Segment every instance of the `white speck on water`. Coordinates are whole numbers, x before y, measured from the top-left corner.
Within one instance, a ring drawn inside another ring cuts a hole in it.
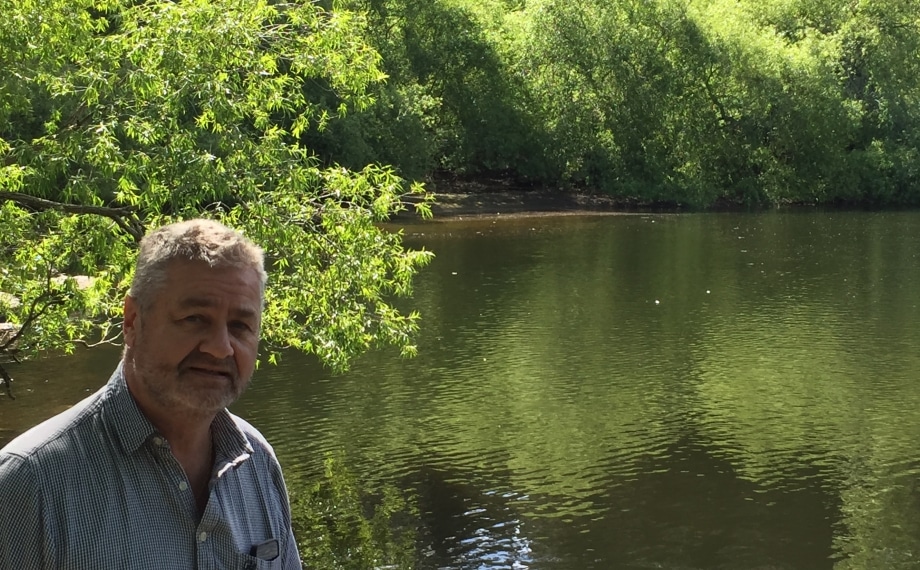
[[[659,305],[660,303],[660,301],[656,299],[655,302],[656,305]]]

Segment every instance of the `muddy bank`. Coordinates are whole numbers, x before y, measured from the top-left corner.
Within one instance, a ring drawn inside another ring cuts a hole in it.
[[[498,192],[448,193],[435,193],[436,201],[431,207],[435,218],[466,216],[485,216],[501,214],[539,214],[558,213],[603,212],[611,213],[625,210],[624,206],[607,197],[571,194],[540,192],[504,191]]]
[[[460,217],[485,217],[497,215],[533,215],[595,213],[627,213],[680,210],[675,204],[660,204],[644,203],[634,199],[615,198],[610,195],[580,191],[540,188],[519,185],[510,180],[499,177],[493,178],[484,177],[474,179],[440,178],[431,179],[425,182],[425,188],[436,197],[431,209],[435,219],[446,219]],[[404,219],[417,218],[412,210],[398,217]]]
[[[628,213],[671,210],[675,208],[640,203],[597,194],[558,191],[520,189],[471,184],[446,186],[439,184],[427,186],[436,198],[431,208],[435,219],[445,219],[461,217],[482,217],[498,215],[532,215],[598,213]],[[410,212],[405,212],[397,218],[405,220],[418,219],[410,207]]]

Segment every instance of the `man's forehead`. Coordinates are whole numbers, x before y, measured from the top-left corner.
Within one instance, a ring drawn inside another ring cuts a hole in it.
[[[212,288],[215,283],[219,285],[225,284],[229,287],[244,288],[252,287],[257,290],[261,290],[261,280],[259,272],[255,268],[246,266],[226,265],[211,266],[202,261],[182,260],[173,260],[166,267],[167,280],[172,286],[193,288],[197,287]]]
[[[241,299],[231,300],[223,299],[219,296],[206,294],[190,294],[178,297],[178,304],[180,308],[218,308],[228,303],[230,311],[236,313],[256,316],[260,313],[258,304],[251,301]]]
[[[260,275],[253,267],[221,266],[212,267],[202,261],[174,260],[167,267],[167,278],[161,289],[161,294],[170,299],[172,303],[184,306],[194,306],[205,307],[229,303],[243,306],[261,313],[262,295]]]

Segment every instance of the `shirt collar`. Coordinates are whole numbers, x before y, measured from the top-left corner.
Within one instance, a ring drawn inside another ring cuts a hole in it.
[[[106,387],[106,402],[105,411],[111,416],[107,419],[114,427],[114,436],[120,443],[126,454],[134,453],[143,443],[156,433],[156,429],[139,409],[127,386],[123,372],[124,362],[121,360],[110,378]]]
[[[106,386],[106,411],[109,421],[114,427],[114,436],[120,443],[126,454],[132,454],[158,431],[138,407],[127,386],[123,370],[125,361],[120,361]],[[233,419],[230,413],[225,409],[220,411],[212,422],[211,427],[216,456],[231,459],[253,454],[253,448],[247,437]]]
[[[231,460],[244,456],[250,456],[254,450],[250,442],[228,411],[224,409],[217,414],[211,425],[212,436],[214,444],[216,457]]]

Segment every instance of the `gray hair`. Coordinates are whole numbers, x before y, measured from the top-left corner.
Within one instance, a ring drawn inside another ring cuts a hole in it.
[[[142,308],[148,308],[152,305],[155,293],[165,281],[168,267],[172,261],[178,260],[206,262],[210,267],[231,267],[252,268],[258,273],[260,281],[260,298],[263,302],[267,276],[264,267],[264,254],[262,249],[239,232],[213,220],[203,219],[193,219],[163,226],[148,234],[141,241],[135,272],[129,292]]]

